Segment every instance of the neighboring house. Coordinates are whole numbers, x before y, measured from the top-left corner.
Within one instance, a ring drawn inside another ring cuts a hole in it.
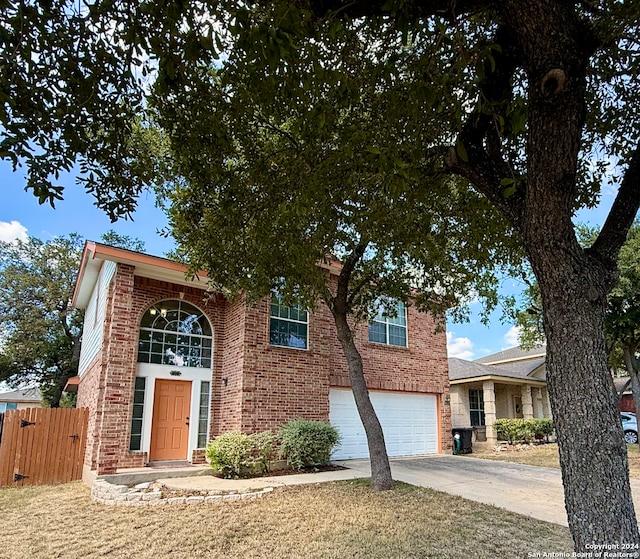
[[[615,388],[620,397],[619,408],[620,411],[636,413],[636,409],[629,380],[629,377],[617,377],[613,379]]]
[[[0,393],[0,413],[10,410],[29,408],[38,407],[42,407],[40,391],[36,388],[27,388],[27,389],[12,391],[13,392]]]
[[[283,305],[275,295],[250,306],[244,300],[232,301],[208,290],[205,276],[185,279],[185,267],[166,259],[90,242],[85,245],[72,305],[86,310],[78,378],[78,407],[88,407],[90,411],[85,467],[87,476],[112,473],[119,469],[171,461],[204,462],[204,449],[208,441],[224,431],[256,432],[277,427],[296,417],[332,422],[339,430],[343,439],[333,458],[367,458],[366,438],[350,391],[346,364],[329,310],[321,303],[314,312]],[[436,332],[436,323],[430,315],[400,305],[398,318],[377,317],[370,328],[361,324],[356,333],[371,397],[382,424],[390,456],[436,453],[450,447],[451,431],[445,331]],[[337,274],[340,268],[328,267],[328,273]]]
[[[518,346],[471,362],[456,358],[449,358],[449,368],[452,426],[457,427],[470,427],[474,428],[475,442],[493,445],[497,440],[494,423],[497,418],[551,418],[551,411],[546,387],[545,346],[523,351]]]

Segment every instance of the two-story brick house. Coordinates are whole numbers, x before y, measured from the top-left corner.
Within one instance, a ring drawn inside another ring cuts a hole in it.
[[[170,260],[90,242],[85,245],[72,304],[86,311],[78,380],[78,406],[90,409],[84,474],[109,474],[121,469],[165,461],[203,462],[205,443],[224,431],[236,430],[250,433],[275,428],[296,417],[328,421],[339,427],[343,443],[334,454],[334,458],[364,458],[368,452],[364,432],[350,391],[346,364],[329,310],[322,303],[312,312],[282,305],[275,296],[249,306],[244,300],[232,301],[207,290],[206,278],[186,279],[184,267]],[[357,340],[373,402],[382,424],[390,456],[435,453],[450,445],[449,388],[445,332],[435,332],[436,323],[430,315],[400,306],[397,318],[378,317],[370,326],[363,324],[357,328]]]

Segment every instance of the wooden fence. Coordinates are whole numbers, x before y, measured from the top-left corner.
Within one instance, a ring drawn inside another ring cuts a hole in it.
[[[87,428],[88,408],[74,409],[29,408],[20,410],[5,411],[0,442],[0,487],[11,486],[55,484],[81,479]]]

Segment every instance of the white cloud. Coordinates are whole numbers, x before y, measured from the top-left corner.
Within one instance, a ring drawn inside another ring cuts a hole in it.
[[[447,332],[446,336],[447,340],[448,357],[456,357],[462,359],[470,360],[474,358],[473,343],[469,338],[463,337],[455,337],[455,332]]]
[[[23,226],[20,222],[13,220],[15,221],[7,222],[0,221],[0,241],[7,242],[13,242],[19,239],[20,240],[26,241],[28,237],[27,232],[27,228]]]
[[[519,345],[519,341],[520,329],[519,327],[514,325],[506,332],[503,338],[504,342],[506,345],[505,349],[511,348]]]

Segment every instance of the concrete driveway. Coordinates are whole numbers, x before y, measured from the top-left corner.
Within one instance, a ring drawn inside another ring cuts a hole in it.
[[[460,496],[467,499],[499,507],[538,519],[566,526],[568,525],[564,504],[564,498],[560,470],[473,458],[468,456],[434,455],[423,457],[391,458],[392,475],[395,480]],[[368,460],[351,460],[340,463],[350,468],[360,471],[364,475],[371,476]],[[640,512],[640,480],[631,480],[632,490],[636,510]]]

